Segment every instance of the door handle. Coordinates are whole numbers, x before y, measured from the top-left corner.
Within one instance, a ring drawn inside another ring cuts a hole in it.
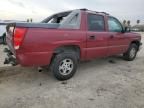
[[[114,35],[110,35],[111,40],[113,37],[114,39]]]
[[[89,36],[90,41],[91,40],[95,40],[96,36],[92,35],[93,36]]]
[[[124,39],[124,37],[119,37],[119,39]]]

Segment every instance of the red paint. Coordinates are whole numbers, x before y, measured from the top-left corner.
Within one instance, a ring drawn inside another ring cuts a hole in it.
[[[103,15],[105,19],[105,32],[92,32],[87,30],[87,14],[85,11],[81,11],[82,16],[81,19],[80,29],[79,30],[69,29],[56,29],[32,28],[28,28],[26,32],[24,28],[20,28],[25,31],[20,33],[24,34],[25,32],[25,37],[21,37],[19,49],[15,50],[13,45],[12,36],[7,35],[7,42],[10,49],[15,55],[19,63],[23,66],[40,66],[49,65],[51,61],[51,59],[55,49],[62,46],[73,45],[77,45],[80,49],[80,54],[81,60],[87,60],[96,58],[109,56],[117,54],[121,54],[125,52],[128,48],[129,44],[133,41],[138,40],[139,42],[140,38],[140,35],[135,33],[124,33],[108,32],[107,23],[107,16]],[[89,37],[94,35],[95,39],[93,40],[89,39],[91,38]],[[14,29],[18,30],[18,27]],[[113,36],[113,38],[110,37]]]

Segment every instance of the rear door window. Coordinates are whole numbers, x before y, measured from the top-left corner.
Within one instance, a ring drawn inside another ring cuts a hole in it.
[[[102,15],[88,14],[88,22],[87,20],[88,24],[88,30],[91,31],[96,31],[100,32],[105,31],[105,27],[104,18]]]

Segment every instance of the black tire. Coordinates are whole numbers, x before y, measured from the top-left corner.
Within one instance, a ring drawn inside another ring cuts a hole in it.
[[[75,52],[74,51],[72,52],[64,52],[59,54],[55,56],[52,62],[51,66],[51,70],[56,78],[61,81],[70,79],[75,73],[77,69],[78,62],[78,58]],[[73,67],[72,65],[68,67],[68,68],[72,68],[71,71],[67,70],[68,69],[64,67],[65,66],[66,66],[63,62],[65,61],[67,62],[72,61],[69,63],[73,63]],[[66,69],[66,73],[65,71],[66,74],[64,76],[64,72]],[[62,67],[61,71],[60,68],[60,67]],[[63,70],[63,66],[64,68]]]
[[[138,50],[138,46],[135,44],[131,44],[127,52],[123,54],[124,59],[128,61],[133,61],[136,57]],[[132,54],[132,49],[133,51],[133,56],[132,56],[131,52]]]

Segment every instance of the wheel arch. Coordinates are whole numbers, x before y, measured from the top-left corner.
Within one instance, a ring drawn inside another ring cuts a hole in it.
[[[139,51],[140,41],[136,40],[134,40],[130,43],[132,44],[136,44],[138,47],[138,49]]]
[[[79,45],[63,45],[61,46],[60,46],[54,49],[53,56],[52,54],[51,63],[52,61],[56,55],[64,52],[71,51],[75,51],[77,55],[79,61],[81,57],[81,50]]]

